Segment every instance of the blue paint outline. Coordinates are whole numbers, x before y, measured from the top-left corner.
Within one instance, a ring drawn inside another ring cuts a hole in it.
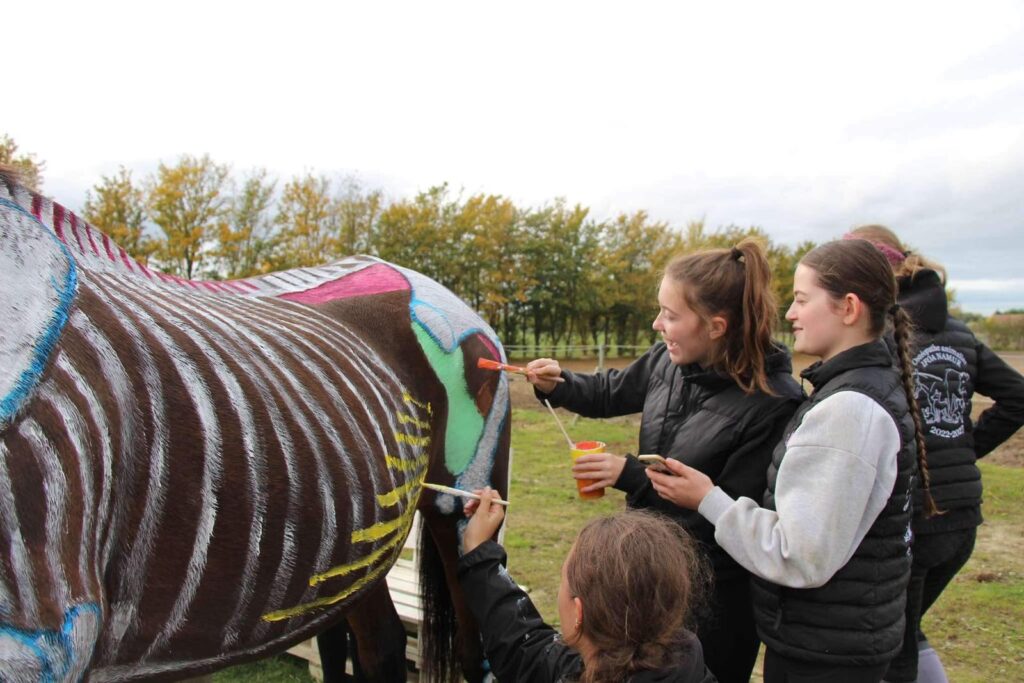
[[[0,636],[6,636],[24,645],[35,654],[41,665],[41,683],[55,683],[63,678],[74,664],[75,656],[71,635],[77,620],[84,612],[90,612],[101,618],[102,613],[97,603],[85,603],[71,607],[65,611],[64,621],[59,630],[27,630],[14,627],[0,625]],[[54,671],[52,662],[38,641],[43,641],[48,645],[60,647],[66,655],[64,667],[58,672]],[[90,658],[95,645],[95,640],[89,652]]]
[[[62,291],[51,276],[51,283],[58,292],[58,305],[43,335],[36,343],[33,358],[29,366],[17,379],[12,390],[0,401],[0,425],[9,421],[34,387],[45,370],[47,363],[61,333],[66,325],[78,286],[78,275],[76,262],[67,248],[57,237],[55,233],[19,205],[6,199],[0,199],[0,206],[12,209],[23,214],[43,228],[58,246],[68,261],[68,270],[65,277]]]

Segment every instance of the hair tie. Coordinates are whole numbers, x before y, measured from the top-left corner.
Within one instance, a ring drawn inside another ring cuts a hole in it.
[[[894,303],[888,310],[889,314],[895,317],[900,309],[901,307],[898,303]]]
[[[739,262],[744,262],[743,259],[744,255],[742,251],[735,246],[730,249],[731,250],[730,254],[732,259]]]
[[[858,239],[866,241],[873,246],[886,258],[890,265],[897,266],[901,264],[909,255],[910,251],[903,252],[887,244],[870,240],[851,232],[849,232],[843,235],[843,240],[851,240]]]

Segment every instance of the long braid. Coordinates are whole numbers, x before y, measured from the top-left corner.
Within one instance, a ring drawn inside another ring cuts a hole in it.
[[[919,406],[915,397],[914,374],[910,350],[910,339],[912,327],[912,321],[902,307],[893,308],[894,333],[901,369],[901,378],[910,412],[914,421],[918,466],[922,478],[924,501],[924,511],[928,518],[940,513],[930,492],[930,477],[927,464],[927,455]]]

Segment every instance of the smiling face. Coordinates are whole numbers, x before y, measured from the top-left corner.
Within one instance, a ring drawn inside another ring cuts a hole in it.
[[[795,339],[793,350],[827,359],[849,346],[851,327],[847,318],[848,314],[818,282],[817,271],[801,263],[794,273],[794,300],[786,314],[786,319],[792,323]]]
[[[685,285],[664,277],[659,288],[658,299],[660,311],[652,326],[654,330],[659,332],[666,344],[671,361],[675,364],[680,365],[695,363],[706,365],[712,349],[712,341],[702,318],[687,304],[683,293]]]

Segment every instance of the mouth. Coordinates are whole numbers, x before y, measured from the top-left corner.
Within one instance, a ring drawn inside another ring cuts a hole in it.
[[[675,351],[679,349],[678,345],[674,342],[667,339],[663,338],[664,343],[665,342],[666,346],[669,351]]]

